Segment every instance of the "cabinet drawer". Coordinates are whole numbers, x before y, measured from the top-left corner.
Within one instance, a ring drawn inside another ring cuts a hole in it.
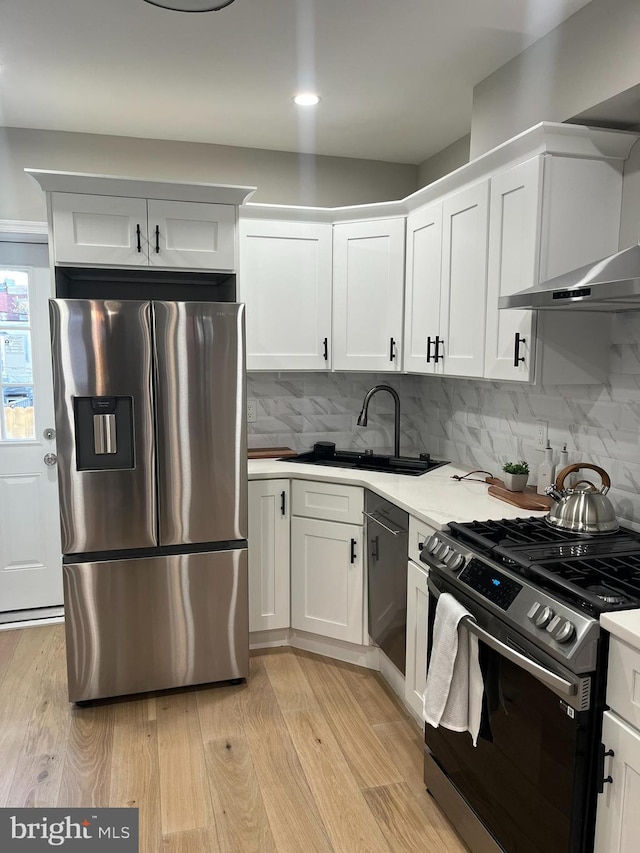
[[[292,484],[292,515],[358,524],[363,524],[363,489],[359,487],[341,485],[332,483],[294,480]]]
[[[640,651],[611,636],[609,656],[607,695],[607,702],[615,713],[622,717],[634,726],[640,730]]]
[[[421,547],[424,542],[436,531],[424,522],[410,515],[409,520],[409,558],[415,561],[424,568],[424,564],[420,563],[420,557]]]

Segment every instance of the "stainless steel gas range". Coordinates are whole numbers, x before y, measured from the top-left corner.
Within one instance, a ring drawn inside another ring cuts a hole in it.
[[[468,734],[425,726],[425,783],[474,853],[590,853],[593,847],[596,801],[603,784],[603,750],[600,740],[605,697],[608,635],[600,629],[598,618],[601,612],[640,607],[640,535],[629,530],[598,536],[576,536],[550,527],[541,517],[449,525],[448,531],[434,535],[424,545],[420,559],[429,566],[429,631],[431,647],[437,598],[444,592],[452,593],[471,613],[462,621],[479,639],[479,653],[484,682],[483,715],[478,745],[474,748]]]

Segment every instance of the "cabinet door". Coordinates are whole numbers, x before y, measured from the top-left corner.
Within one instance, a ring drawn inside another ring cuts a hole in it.
[[[443,361],[434,361],[436,337],[440,335],[440,314],[442,251],[442,203],[436,203],[409,214],[407,224],[406,279],[405,306],[404,361],[404,371],[424,374],[442,372]]]
[[[497,304],[498,298],[534,286],[538,281],[543,171],[543,158],[539,155],[492,178],[490,194],[485,375],[489,379],[531,381],[534,377],[534,315],[532,311],[499,310]]]
[[[333,368],[337,370],[398,371],[402,370],[402,324],[404,253],[404,219],[384,220],[334,225],[334,276],[333,321],[334,339]]]
[[[331,342],[332,228],[330,223],[269,222],[245,220],[240,222],[240,298],[247,304],[247,369],[252,370],[321,370],[330,368]]]
[[[56,264],[104,266],[148,266],[147,218],[146,199],[106,196],[99,196],[53,192],[51,196],[54,250]]]
[[[438,355],[444,357],[444,373],[448,375],[483,377],[485,337],[488,216],[489,184],[487,180],[466,189],[445,200],[443,204],[443,263],[441,317],[441,342]]]
[[[605,757],[604,777],[611,777],[612,782],[606,782],[598,799],[595,846],[594,853],[636,853],[640,836],[640,811],[638,807],[640,800],[640,733],[609,712],[604,713],[602,741],[607,751],[613,751],[613,755]]]
[[[426,685],[428,640],[428,601],[427,570],[421,568],[412,561],[408,562],[407,590],[406,662],[405,700],[418,717],[422,719],[423,707],[423,697]]]
[[[363,534],[361,526],[313,519],[293,517],[291,528],[291,624],[293,628],[357,644],[363,643]]]
[[[188,269],[201,269],[230,271],[235,270],[235,242],[236,208],[232,205],[156,200],[148,200],[149,264],[153,266]]]
[[[250,632],[290,627],[290,480],[255,480],[248,483],[249,601],[249,628]]]

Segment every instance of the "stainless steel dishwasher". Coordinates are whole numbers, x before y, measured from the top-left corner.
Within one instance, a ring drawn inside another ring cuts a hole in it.
[[[365,491],[365,502],[366,534],[368,553],[368,613],[369,633],[372,639],[401,672],[405,675],[408,544],[408,514],[394,505],[370,491]]]

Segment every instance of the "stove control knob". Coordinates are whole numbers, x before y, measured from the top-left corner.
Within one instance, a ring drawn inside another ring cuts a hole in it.
[[[572,639],[575,633],[575,627],[569,620],[556,616],[546,628],[547,632],[559,643],[567,643]]]
[[[441,562],[445,561],[447,556],[451,553],[451,548],[447,544],[443,542],[439,542],[436,548],[434,549],[433,554],[436,559]]]
[[[457,571],[463,568],[465,561],[464,555],[452,552],[445,561],[448,568],[453,571]]]
[[[543,628],[553,619],[554,614],[550,607],[543,605],[539,602],[535,602],[528,612],[529,619],[533,622],[536,627]]]
[[[438,545],[441,544],[439,539],[438,539],[437,535],[433,534],[426,541],[423,545],[423,549],[428,553],[433,553]]]

